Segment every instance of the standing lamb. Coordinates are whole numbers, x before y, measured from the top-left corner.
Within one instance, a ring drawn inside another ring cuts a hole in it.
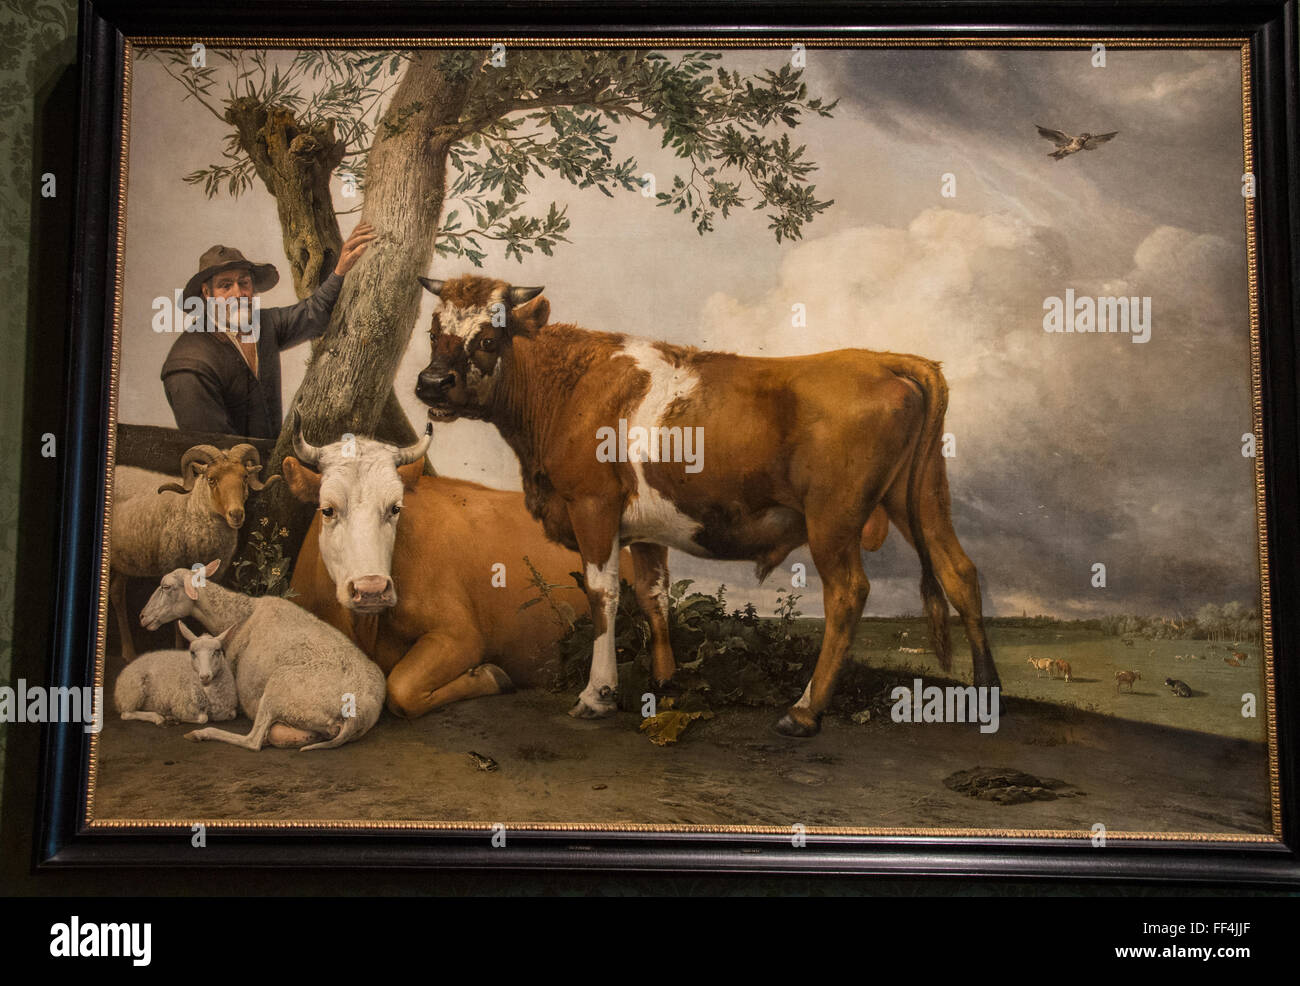
[[[114,507],[111,546],[110,603],[116,611],[125,659],[131,662],[136,657],[125,602],[125,576],[158,577],[179,566],[189,566],[215,556],[228,565],[235,552],[239,531],[245,519],[245,504],[249,490],[261,491],[281,478],[273,475],[264,483],[257,478],[262,466],[257,448],[244,442],[224,452],[211,445],[197,445],[187,450],[181,458],[181,484],[167,481],[155,491],[129,495],[123,483],[117,484],[123,499]]]
[[[158,650],[141,655],[119,674],[114,686],[114,703],[122,719],[148,721],[160,726],[171,720],[194,723],[234,719],[237,711],[235,678],[225,653],[225,646],[233,628],[215,637],[207,634],[196,636],[181,622],[180,630],[190,642],[189,650]]]
[[[228,650],[233,663],[240,707],[254,724],[247,736],[213,728],[191,731],[185,737],[196,741],[215,740],[259,751],[265,744],[309,750],[334,748],[364,735],[378,719],[387,693],[384,673],[344,635],[295,604],[277,596],[252,597],[217,586],[210,581],[221,563],[214,559],[200,574],[181,567],[167,574],[142,611],[140,621],[151,631],[164,622],[193,615],[211,631],[232,629]]]

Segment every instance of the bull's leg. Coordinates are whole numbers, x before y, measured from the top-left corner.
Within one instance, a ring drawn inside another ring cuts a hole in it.
[[[619,596],[619,506],[593,498],[570,504],[569,513],[584,565],[584,573],[595,638],[588,682],[569,714],[576,718],[600,718],[616,712],[618,679],[615,640],[615,625]]]
[[[483,663],[484,645],[481,636],[467,618],[422,636],[387,676],[387,706],[395,715],[405,718],[417,717],[433,709],[458,701],[510,691],[513,686],[505,672],[493,665]]]
[[[927,504],[922,506],[922,521],[935,572],[948,598],[961,617],[971,648],[973,662],[974,682],[977,687],[1000,687],[1000,679],[994,663],[983,620],[981,595],[976,568],[960,545],[946,509],[940,509],[940,504]]]
[[[982,602],[977,570],[962,548],[951,522],[947,481],[943,476],[936,496],[919,505],[921,522],[933,569],[947,597],[962,619],[971,648],[975,683],[977,687],[1000,687],[1000,679],[993,661],[982,614]],[[886,502],[890,518],[915,549],[907,517],[905,482],[898,482],[891,490]]]
[[[279,748],[298,748],[318,738],[316,733],[278,722],[272,724],[267,737],[267,745]]]
[[[838,512],[829,516],[810,513],[808,520],[810,550],[824,585],[825,626],[822,647],[811,679],[802,696],[777,724],[776,729],[785,735],[803,737],[815,735],[820,730],[820,720],[829,703],[861,617],[869,591],[869,583],[861,563],[860,536],[866,518]]]
[[[121,641],[121,651],[124,661],[129,662],[135,659],[136,653],[126,603],[126,575],[113,571],[110,575],[109,596],[110,604],[115,612]]]
[[[669,575],[667,566],[668,550],[665,546],[645,543],[634,543],[630,548],[635,568],[635,585],[638,601],[649,622],[651,633],[652,657],[652,682],[657,687],[667,684],[676,668],[669,634]]]

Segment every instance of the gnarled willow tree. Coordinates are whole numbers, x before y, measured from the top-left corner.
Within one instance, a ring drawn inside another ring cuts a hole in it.
[[[684,165],[666,190],[656,192],[657,203],[687,216],[701,236],[738,207],[765,210],[776,240],[800,237],[803,226],[833,203],[817,199],[809,177],[816,167],[789,135],[807,113],[828,116],[835,105],[810,97],[800,71],[788,65],[747,75],[721,66],[722,54],[706,51],[499,48],[412,51],[304,50],[292,56],[256,50],[156,50],[149,52],[185,92],[230,128],[220,162],[183,178],[212,196],[237,196],[258,180],[274,196],[295,291],[305,298],[333,268],[342,239],[330,183],[336,178],[358,190],[360,219],[374,225],[380,236],[347,277],[327,333],[314,344],[307,373],[296,399],[310,439],[323,443],[347,432],[407,443],[415,436],[393,393],[394,375],[416,321],[421,292],[416,276],[429,273],[438,256],[481,265],[494,245],[518,260],[537,249],[549,257],[571,228],[563,205],[531,206],[528,182],[551,174],[608,196],[643,189],[634,159],[616,160],[617,129],[633,123],[655,130]],[[278,485],[259,500],[274,529],[289,528],[288,549],[294,554],[311,516]],[[287,424],[269,466],[274,470],[292,445]]]

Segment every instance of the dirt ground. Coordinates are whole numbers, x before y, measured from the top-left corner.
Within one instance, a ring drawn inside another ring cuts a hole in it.
[[[574,697],[537,690],[465,702],[409,722],[386,713],[364,739],[338,749],[308,753],[271,749],[253,753],[219,743],[191,743],[182,738],[190,726],[161,727],[109,717],[99,738],[93,818],[101,822],[117,819],[221,820],[417,820],[526,826],[530,823],[713,825],[903,828],[984,828],[1086,832],[1098,821],[1113,835],[1126,831],[1255,834],[1268,833],[1267,758],[1264,744],[1131,721],[1035,701],[1005,699],[1000,731],[985,736],[966,724],[898,724],[880,715],[865,724],[828,714],[821,735],[807,741],[784,738],[771,728],[780,710],[728,707],[711,720],[694,723],[676,746],[656,747],[637,729],[639,718],[630,712],[596,722],[572,720],[565,714]],[[1008,767],[1066,783],[1057,799],[998,805],[947,789],[945,777],[976,766]],[[481,770],[470,752],[495,760],[496,770]],[[242,717],[224,725],[242,734],[251,724]]]

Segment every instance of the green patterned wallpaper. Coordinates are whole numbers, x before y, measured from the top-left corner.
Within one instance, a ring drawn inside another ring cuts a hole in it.
[[[35,425],[23,422],[30,235],[33,180],[33,130],[39,94],[75,62],[77,6],[74,0],[0,0],[0,159],[6,160],[10,179],[0,183],[0,286],[9,306],[0,324],[6,356],[0,363],[0,462],[20,464],[23,429]],[[729,878],[630,875],[626,876],[460,873],[403,877],[376,874],[366,885],[371,893],[439,893],[461,895],[489,893],[571,895],[665,894],[675,896],[728,895],[880,895],[1007,896],[1020,894],[1081,896],[1096,892],[1144,896],[1156,892],[1149,888],[976,881],[875,880],[843,878]],[[24,478],[16,468],[0,469],[0,683],[10,683],[13,648],[15,564],[19,493]],[[56,887],[40,886],[25,873],[25,860],[14,860],[0,875],[0,893],[127,893],[125,876],[42,878]],[[258,879],[233,884],[214,874],[209,890],[239,893],[330,892],[336,877],[297,880],[292,888]],[[184,875],[154,876],[136,886],[136,893],[184,893]],[[73,162],[45,164],[59,169],[59,195],[72,194]],[[0,777],[4,769],[6,726],[0,723]],[[30,805],[13,805],[10,814],[31,815]]]
[[[6,358],[0,362],[0,463],[16,466],[21,460],[28,295],[28,256],[33,180],[33,131],[36,106],[35,94],[48,87],[75,59],[77,4],[71,0],[46,0],[34,3],[23,0],[0,0],[0,158],[6,162],[9,179],[0,183],[0,290],[7,299],[6,317],[0,323]],[[14,620],[15,550],[17,540],[19,493],[23,478],[17,468],[0,468],[0,682],[10,682]],[[59,174],[55,194],[72,195],[74,172],[71,161]],[[7,725],[0,724],[0,772],[4,765]]]

